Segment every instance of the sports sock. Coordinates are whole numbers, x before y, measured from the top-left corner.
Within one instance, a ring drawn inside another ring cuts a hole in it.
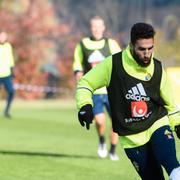
[[[106,143],[105,142],[105,137],[104,136],[100,136],[99,138],[99,142],[102,144]]]
[[[116,145],[115,144],[111,144],[110,151],[111,154],[114,154],[115,152]]]

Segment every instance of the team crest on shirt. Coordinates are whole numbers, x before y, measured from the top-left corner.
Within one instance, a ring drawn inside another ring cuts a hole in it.
[[[149,73],[148,72],[146,76],[145,77],[146,82],[147,81],[151,79],[151,74]]]

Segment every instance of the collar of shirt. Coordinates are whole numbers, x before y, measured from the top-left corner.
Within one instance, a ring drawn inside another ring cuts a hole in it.
[[[154,71],[154,65],[153,56],[155,55],[152,55],[152,57],[150,65],[147,67],[142,67],[138,64],[137,63],[134,59],[130,51],[130,46],[126,46],[128,47],[123,51],[122,55],[123,61],[123,66],[126,72],[130,75],[136,78],[146,81],[150,80],[153,75]]]

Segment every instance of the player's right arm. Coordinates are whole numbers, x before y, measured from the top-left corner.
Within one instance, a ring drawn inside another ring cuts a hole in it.
[[[76,45],[74,53],[74,56],[73,69],[75,76],[76,80],[78,81],[83,75],[83,64],[82,66],[83,62],[83,54],[82,49],[80,43]]]
[[[87,73],[82,77],[78,83],[77,87],[76,96],[77,108],[79,109],[83,106],[87,104],[89,104],[93,105],[92,100],[92,95],[95,90],[105,86],[107,87],[109,85],[111,76],[112,66],[112,56],[110,56],[108,57],[94,68],[93,68]]]
[[[93,68],[80,79],[77,86],[76,97],[76,101],[78,110],[79,110],[78,114],[78,118],[81,125],[84,126],[86,125],[86,128],[89,129],[91,124],[93,120],[93,102],[92,97],[93,93],[95,90],[105,86],[107,87],[109,84],[111,76],[112,66],[112,56],[108,57],[104,60],[104,61]]]

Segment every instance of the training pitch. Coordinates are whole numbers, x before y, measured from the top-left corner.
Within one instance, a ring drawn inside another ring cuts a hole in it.
[[[81,127],[77,119],[75,104],[73,100],[59,100],[29,101],[15,100],[12,107],[12,118],[11,120],[3,118],[2,111],[4,103],[1,101],[0,110],[1,108],[0,123],[0,179],[3,180],[122,180],[138,180],[140,179],[119,145],[117,150],[120,160],[116,162],[110,161],[109,158],[103,159],[98,159],[97,152],[98,141],[94,123],[91,127],[89,131]],[[180,140],[176,139],[177,145],[177,156],[180,161]],[[107,132],[106,137],[108,148],[109,146],[109,120],[107,120]]]

